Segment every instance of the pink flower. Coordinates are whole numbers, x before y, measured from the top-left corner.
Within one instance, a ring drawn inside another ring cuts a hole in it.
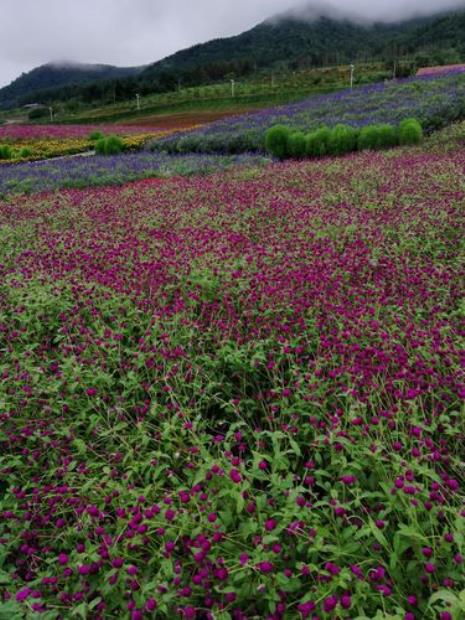
[[[242,566],[243,566],[248,563],[249,559],[249,555],[245,553],[241,553],[239,557],[239,560]]]
[[[240,483],[242,479],[241,473],[236,469],[232,469],[230,472],[230,479],[235,483]]]
[[[31,589],[27,587],[17,592],[16,597],[16,601],[21,602],[26,600],[30,595],[32,591]]]
[[[264,574],[267,574],[273,571],[274,567],[272,563],[268,561],[263,561],[259,563],[258,562],[257,567],[260,572]]]
[[[338,600],[336,596],[333,595],[326,598],[323,603],[323,609],[325,613],[329,613],[333,611],[336,607],[338,603]]]
[[[349,593],[346,593],[342,595],[341,600],[341,606],[345,609],[347,610],[351,608],[352,603],[351,596]]]

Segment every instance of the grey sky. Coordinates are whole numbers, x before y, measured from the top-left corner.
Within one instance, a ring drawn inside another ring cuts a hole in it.
[[[7,84],[21,73],[46,62],[65,60],[94,63],[104,63],[126,66],[150,63],[184,47],[213,38],[236,34],[277,13],[285,11],[305,2],[301,0],[0,0],[0,86]],[[370,18],[394,20],[404,16],[465,5],[465,0],[330,0],[333,6],[344,11],[356,12]]]

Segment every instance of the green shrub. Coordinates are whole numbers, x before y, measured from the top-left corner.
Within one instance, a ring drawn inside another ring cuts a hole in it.
[[[417,119],[412,118],[404,120],[400,123],[399,132],[399,141],[401,145],[412,145],[421,144],[423,137],[423,131],[422,126]]]
[[[359,135],[358,140],[358,150],[373,150],[378,148],[378,140],[379,136],[378,131],[376,125],[370,125],[362,128]]]
[[[28,147],[22,147],[19,152],[19,156],[22,158],[26,158],[31,156],[32,152]]]
[[[93,131],[89,136],[89,140],[92,141],[96,141],[101,139],[104,138],[104,134],[102,132],[98,131]]]
[[[342,155],[353,151],[356,149],[358,136],[358,131],[351,127],[343,124],[337,124],[332,130],[329,138],[328,147],[329,153],[333,155]]]
[[[114,155],[120,153],[124,148],[124,144],[122,139],[117,136],[109,136],[106,140],[106,150],[105,155]]]
[[[11,159],[12,155],[12,150],[10,146],[8,145],[0,145],[0,159],[8,160]]]
[[[306,153],[306,139],[304,133],[300,131],[292,133],[289,137],[287,147],[287,152],[290,157],[297,158],[303,158]]]
[[[105,138],[101,138],[95,142],[95,150],[97,154],[101,155],[105,155],[105,150],[106,142]]]
[[[382,124],[378,126],[379,140],[379,148],[390,148],[399,145],[399,132],[398,128],[393,126],[389,124]]]
[[[281,125],[276,125],[268,130],[265,135],[265,149],[274,156],[280,159],[284,159],[287,155],[288,141],[291,131],[288,127]]]
[[[385,124],[381,124],[377,125],[370,125],[363,128],[360,132],[358,138],[358,150],[374,150],[393,147],[397,145],[399,140],[398,131],[396,128],[391,125]]]
[[[108,136],[110,137],[98,139],[95,143],[95,150],[97,154],[104,155],[112,155],[119,154],[124,148],[124,144],[120,137],[114,136]]]
[[[312,157],[320,157],[328,154],[328,146],[331,133],[328,127],[323,127],[310,133],[306,136],[306,152],[307,156]]]

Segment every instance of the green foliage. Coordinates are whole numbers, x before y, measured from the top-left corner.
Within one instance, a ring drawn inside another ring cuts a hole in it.
[[[301,158],[305,156],[310,157],[321,157],[327,155],[340,156],[357,150],[380,150],[394,147],[400,144],[408,145],[421,143],[423,136],[421,124],[415,119],[405,119],[398,128],[388,124],[369,125],[359,130],[347,125],[339,124],[333,128],[323,127],[306,135],[299,131],[293,131],[287,127],[280,125],[272,127],[266,134],[265,140],[266,148],[273,155],[281,159],[286,157]],[[187,136],[184,140],[188,149],[192,147],[191,141],[196,138]]]
[[[416,145],[421,143],[423,139],[423,131],[421,123],[417,119],[411,118],[413,119],[407,119],[401,122],[399,130],[399,141],[401,145]]]
[[[332,155],[342,155],[354,151],[356,147],[358,135],[358,131],[350,126],[338,124],[331,131],[328,144],[328,152]]]
[[[38,120],[43,119],[49,116],[50,112],[48,108],[42,107],[40,108],[34,109],[29,112],[28,116],[29,120]]]
[[[91,141],[95,141],[100,140],[103,138],[104,138],[104,134],[100,131],[93,131],[89,136],[89,140]]]
[[[12,150],[10,146],[8,145],[0,145],[0,159],[7,160],[7,159],[11,159],[12,155]]]
[[[382,124],[378,125],[372,125],[362,128],[358,137],[358,150],[376,150],[396,146],[399,142],[399,134],[398,129],[388,124]]]
[[[265,135],[265,147],[267,152],[280,159],[284,159],[288,154],[288,141],[290,136],[291,130],[287,127],[283,125],[276,125],[268,130]]]
[[[295,158],[303,158],[306,154],[306,141],[305,134],[300,131],[290,134],[288,141],[287,150],[289,156]]]
[[[306,154],[310,157],[320,157],[326,155],[328,152],[328,146],[331,133],[330,129],[327,127],[323,127],[308,134],[306,138]]]
[[[122,152],[124,148],[124,144],[121,138],[117,136],[111,136],[104,138],[102,138],[96,141],[95,146],[95,150],[97,154],[102,155],[114,155],[118,154]]]
[[[22,158],[26,158],[31,156],[32,152],[28,147],[22,147],[19,152],[19,156]]]

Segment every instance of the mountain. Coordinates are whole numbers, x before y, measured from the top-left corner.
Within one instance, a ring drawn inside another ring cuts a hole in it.
[[[87,103],[128,99],[137,93],[144,94],[174,90],[180,85],[194,86],[246,75],[256,71],[289,70],[354,62],[410,60],[413,66],[426,66],[434,64],[451,64],[465,61],[465,9],[395,22],[370,23],[357,16],[334,12],[319,5],[312,4],[304,8],[273,17],[243,33],[229,38],[217,39],[182,50],[159,61],[141,68],[121,69],[106,66],[46,65],[20,77],[9,86],[0,90],[0,107],[33,102],[50,103],[54,101],[79,101]]]
[[[34,103],[37,96],[41,96],[44,91],[50,91],[69,86],[79,86],[104,80],[111,80],[124,78],[137,75],[143,71],[144,67],[135,67],[123,68],[102,64],[81,64],[64,62],[66,63],[51,63],[45,64],[23,74],[6,87],[0,89],[0,107],[11,107],[18,103]]]
[[[309,7],[306,11],[294,11],[269,19],[250,30],[237,36],[215,40],[180,51],[147,67],[141,74],[141,79],[162,80],[166,81],[169,73],[176,79],[192,74],[212,78],[228,68],[233,72],[240,73],[252,69],[269,68],[284,63],[292,69],[302,66],[316,66],[352,62],[359,60],[388,60],[408,56],[419,56],[418,61],[436,63],[465,60],[465,11],[457,11],[394,23],[369,23],[341,14],[334,16],[312,12]]]

